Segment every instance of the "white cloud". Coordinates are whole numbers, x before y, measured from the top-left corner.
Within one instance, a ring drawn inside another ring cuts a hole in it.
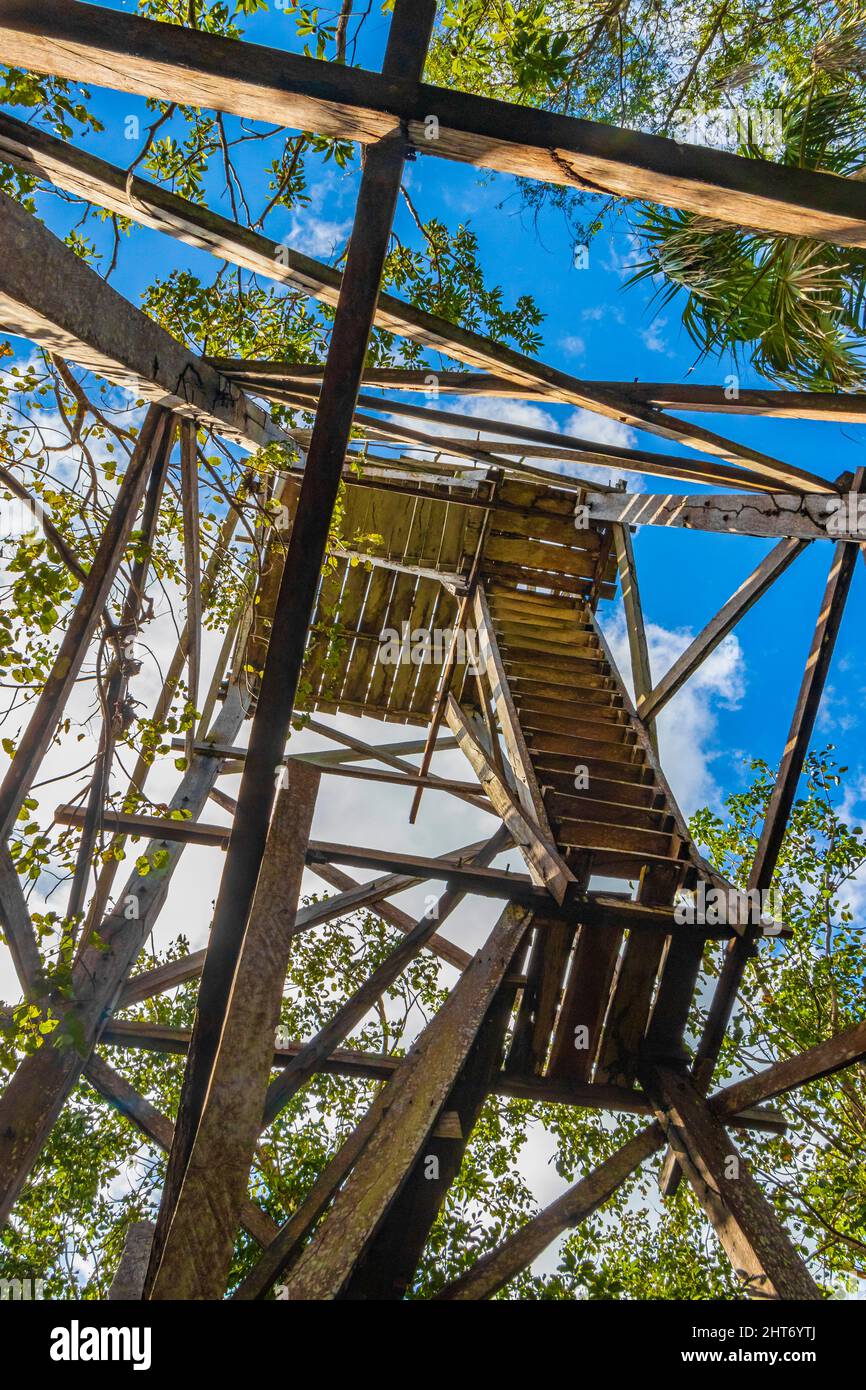
[[[294,217],[284,241],[290,247],[314,258],[333,257],[346,239],[351,228],[351,219],[335,221],[308,214],[300,218]]]
[[[683,812],[687,817],[702,805],[719,803],[720,790],[712,771],[712,764],[721,751],[714,744],[717,725],[717,708],[738,708],[745,691],[745,665],[741,645],[734,635],[729,635],[698,669],[660,714],[657,722],[662,766]],[[688,629],[670,630],[649,622],[647,636],[652,673],[655,681],[661,678],[696,635]],[[620,603],[602,625],[616,662],[631,691],[633,687],[630,657],[624,612]]]
[[[586,348],[585,340],[578,335],[566,335],[560,339],[559,345],[565,354],[570,357],[581,357],[584,355]]]
[[[666,327],[668,320],[662,316],[655,316],[648,328],[640,331],[640,336],[645,345],[650,351],[667,355],[672,355],[668,348],[667,340],[663,335],[662,330]]]
[[[620,324],[624,323],[624,313],[618,306],[611,304],[605,304],[584,308],[581,313],[581,318],[585,321],[597,321],[608,320]]]

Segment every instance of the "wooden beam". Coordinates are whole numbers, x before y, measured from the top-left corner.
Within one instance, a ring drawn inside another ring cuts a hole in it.
[[[259,1135],[292,938],[298,932],[297,911],[306,847],[319,787],[319,773],[299,763],[288,771],[286,782],[278,796],[249,920],[242,944],[203,1109],[175,1205],[163,1215],[164,1242],[160,1242],[158,1221],[148,1280],[150,1299],[218,1299],[223,1298]]]
[[[636,706],[649,697],[652,690],[652,675],[635,559],[630,532],[627,525],[616,523],[612,527],[613,537],[622,594],[631,661]],[[643,720],[657,759],[659,752],[655,722],[652,718]]]
[[[637,710],[644,721],[655,719],[661,710],[760,598],[806,547],[807,541],[786,538],[773,548],[681,655],[649,695],[645,699],[637,701]]]
[[[62,0],[44,0],[36,10],[25,0],[6,0],[0,24],[0,59],[15,66],[139,94],[373,145],[402,125],[418,151],[562,186],[584,188],[690,210],[717,220],[778,235],[804,236],[843,245],[866,245],[866,196],[857,181],[688,145],[666,139],[415,82],[412,70],[378,74],[114,12],[109,19],[101,7]]]
[[[488,1300],[541,1255],[546,1248],[565,1231],[578,1225],[604,1204],[640,1165],[663,1145],[663,1135],[657,1125],[641,1131],[624,1146],[509,1238],[479,1259],[465,1274],[448,1284],[435,1297],[441,1301]]]
[[[0,262],[0,323],[6,331],[29,340],[169,410],[188,415],[252,451],[273,442],[288,442],[288,436],[238,388],[113,289],[104,279],[18,203],[0,191],[0,217],[4,231],[4,254]]]
[[[813,731],[859,551],[857,543],[842,543],[836,546],[788,736],[748,881],[748,888],[763,891],[770,887]],[[729,942],[694,1058],[693,1072],[699,1092],[707,1092],[747,964],[755,950],[753,930]],[[659,1182],[663,1195],[672,1195],[679,1182],[677,1156],[672,1152],[667,1159]],[[866,473],[859,469],[852,490],[860,493],[866,481]]]
[[[686,1074],[664,1066],[646,1068],[642,1080],[656,1107],[657,1119],[705,1211],[749,1298],[819,1300],[821,1295],[800,1256],[796,1252],[772,1208],[719,1120]]]
[[[138,1301],[142,1299],[145,1279],[153,1234],[155,1228],[154,1223],[148,1220],[130,1222],[127,1227],[121,1258],[108,1293],[108,1301]]]
[[[432,1228],[448,1192],[458,1176],[465,1152],[501,1064],[504,1043],[518,988],[512,975],[503,981],[493,999],[463,1065],[442,1106],[437,1123],[424,1142],[391,1207],[347,1282],[342,1296],[349,1300],[402,1300],[411,1286]]]
[[[730,1114],[732,1106],[738,1110],[753,1106],[835,1073],[866,1058],[866,1022],[861,1022],[800,1053],[772,1064],[767,1068],[728,1086],[720,1094],[724,1099],[725,1113]],[[711,1109],[718,1112],[719,1100],[714,1096],[710,1102]]]
[[[90,570],[64,634],[52,666],[0,788],[0,844],[8,840],[23,801],[49,745],[85,658],[90,641],[101,618],[105,603],[123,558],[168,421],[166,413],[153,406],[148,413],[101,538]],[[0,277],[9,259],[10,255],[0,258]]]
[[[467,1057],[490,1006],[524,938],[531,918],[527,912],[509,906],[443,1005],[406,1056],[387,1089],[388,1103],[326,1218],[300,1256],[286,1281],[289,1299],[332,1298],[340,1295],[392,1204],[417,1157]]]
[[[282,1108],[316,1071],[321,1061],[330,1056],[336,1048],[352,1031],[406,967],[429,942],[438,924],[446,920],[462,901],[465,895],[463,891],[446,889],[435,904],[424,914],[378,967],[269,1086],[264,1111],[264,1125],[270,1124]],[[509,837],[503,828],[472,858],[473,865],[487,865],[507,845]]]
[[[491,1089],[496,1094],[535,1102],[640,1115],[653,1115],[653,1108],[645,1093],[637,1088],[596,1083],[587,1084],[522,1073],[501,1072],[494,1078]],[[107,1025],[101,1041],[107,1045],[184,1056],[188,1051],[190,1030],[146,1022],[130,1022],[114,1019]],[[316,1073],[385,1082],[391,1079],[403,1060],[400,1056],[387,1053],[371,1053],[353,1048],[336,1048],[317,1062]],[[709,1103],[731,1126],[772,1134],[785,1133],[789,1125],[784,1115],[771,1107],[749,1106],[730,1113],[726,1090],[718,1093]],[[315,1040],[282,1040],[274,1047],[272,1063],[275,1069],[289,1067]],[[520,986],[523,977],[511,975],[507,978]]]
[[[479,780],[493,807],[501,817],[514,843],[525,859],[534,882],[546,888],[559,903],[563,902],[568,884],[577,881],[560,854],[553,837],[546,834],[521,806],[474,735],[468,720],[453,695],[449,695],[445,707],[445,718]]]
[[[710,476],[706,464],[678,456],[670,457],[608,445],[542,428],[476,416],[466,416],[400,401],[381,402],[361,394],[358,401],[359,406],[418,419],[433,426],[450,425],[538,444],[571,449],[598,456],[637,472],[654,472],[666,476]],[[752,477],[758,475],[766,481],[801,491],[810,486],[820,492],[834,493],[835,489],[819,476],[779,461],[772,457],[725,440],[723,449],[714,446],[709,452],[721,452],[732,463],[749,465]],[[690,437],[688,428],[679,422],[679,429],[672,428],[671,436],[698,447],[699,436]],[[632,422],[639,428],[646,428],[648,421],[635,418]],[[702,441],[708,445],[714,438],[709,436]],[[387,428],[394,428],[392,421]]]
[[[212,923],[208,955],[200,985],[199,1004],[184,1081],[175,1140],[166,1175],[166,1212],[170,1211],[180,1191],[202,1109],[263,854],[275,794],[274,771],[284,755],[333,512],[336,504],[359,385],[364,366],[407,150],[406,140],[399,130],[368,150],[357,202],[354,226],[324,373],[319,412],[314,426],[273,616],[268,647],[229,844]],[[382,71],[411,82],[420,78],[435,16],[435,0],[396,0]]]
[[[591,519],[612,522],[627,526],[652,525],[748,536],[866,541],[866,522],[857,530],[850,531],[843,498],[822,493],[796,495],[789,493],[698,495],[658,493],[627,493],[614,491],[606,494],[589,494],[586,502]]]
[[[428,948],[449,964],[458,970],[463,971],[471,960],[471,955],[458,945],[452,942],[446,937],[435,934],[428,942]],[[407,934],[414,928],[415,920],[394,904],[384,899],[376,905],[376,914],[384,921]],[[356,886],[356,881],[336,866],[330,863],[307,866],[319,877],[331,885],[343,889]]]
[[[200,659],[202,610],[197,448],[195,423],[185,418],[181,425],[181,489],[187,624],[187,702],[197,713],[200,673]],[[186,735],[185,752],[187,761],[192,760],[196,721],[193,716]]]
[[[678,383],[598,382],[598,386],[622,393],[648,405],[689,413],[700,412],[808,420],[827,420],[839,423],[859,423],[866,420],[866,394],[860,393],[739,388],[733,393],[729,387]]]
[[[697,412],[857,423],[866,421],[866,394],[858,393],[739,388],[735,393],[723,386],[631,381],[594,381],[587,384],[641,404],[688,413]],[[549,401],[558,399],[554,389],[540,385],[521,385],[500,374],[490,372],[432,371],[428,368],[368,368],[362,382],[367,389],[420,393],[432,398],[440,394],[473,395],[484,397]],[[319,365],[287,365],[266,360],[237,362],[229,374],[241,381],[245,374],[259,379],[271,372],[281,380],[306,390],[322,378]],[[10,147],[3,124],[8,118],[0,115],[0,155],[38,175],[41,166],[38,159],[25,162],[22,151],[16,158],[16,146],[42,140],[43,132],[17,121]]]

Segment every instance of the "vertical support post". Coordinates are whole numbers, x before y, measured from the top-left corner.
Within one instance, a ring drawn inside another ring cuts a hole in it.
[[[686,1074],[664,1066],[648,1067],[641,1077],[667,1138],[709,1218],[719,1240],[751,1298],[817,1300],[822,1296],[776,1215],[720,1121],[712,1113],[707,1102]]]
[[[218,1299],[223,1297],[257,1143],[273,1057],[274,1042],[309,837],[319,782],[319,772],[308,764],[292,763],[287,770],[288,784],[279,793],[203,1111],[150,1296],[161,1299]]]
[[[144,1283],[155,1225],[150,1221],[145,1220],[130,1223],[127,1229],[122,1255],[108,1294],[109,1301],[136,1301],[142,1299]]]
[[[266,661],[238,797],[238,804],[213,919],[208,955],[202,979],[174,1138],[165,1180],[166,1197],[159,1220],[149,1278],[156,1273],[170,1215],[179,1193],[203,1105],[266,840],[275,791],[274,777],[283,757],[331,520],[339,489],[407,151],[404,135],[397,131],[367,151],[352,233],[307,461],[275,609]],[[384,61],[384,75],[410,81],[421,78],[436,10],[435,0],[397,0]]]
[[[202,598],[196,437],[197,429],[195,420],[183,419],[181,423],[181,486],[186,591],[187,627],[187,687],[188,703],[192,710],[197,710],[200,669]],[[186,735],[186,760],[188,764],[192,759],[196,734],[196,723],[194,715]]]

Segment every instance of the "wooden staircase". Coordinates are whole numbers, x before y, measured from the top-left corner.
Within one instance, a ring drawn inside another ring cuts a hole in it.
[[[680,814],[586,600],[492,584],[488,592],[489,609],[510,692],[557,847],[585,892],[597,878],[621,880],[620,890],[648,904],[670,906],[678,888],[694,886],[700,865]],[[526,981],[505,1070],[547,1076],[561,1082],[631,1082],[640,1049],[650,1034],[670,1050],[676,1050],[700,962],[702,942],[696,933],[685,946],[660,932],[631,933],[624,928],[574,926],[550,919],[537,925]]]

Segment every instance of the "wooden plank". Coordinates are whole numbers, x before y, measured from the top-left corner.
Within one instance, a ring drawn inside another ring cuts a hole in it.
[[[294,764],[278,796],[254,898],[234,977],[202,1114],[194,1138],[177,1202],[168,1216],[164,1244],[155,1236],[148,1281],[150,1299],[218,1299],[223,1297],[259,1134],[292,939],[297,931],[297,908],[307,843],[319,787],[319,773],[308,765]]]
[[[584,1083],[589,1081],[598,1047],[610,997],[612,984],[624,934],[621,930],[583,924],[580,930],[571,964],[571,969],[561,1010],[556,1026],[547,1074],[555,1079]]]
[[[53,736],[84,660],[127,546],[144,492],[168,422],[167,414],[157,407],[151,407],[146,418],[105,528],[100,539],[88,576],[66,628],[50,672],[40,692],[14,756],[0,786],[0,843],[7,842],[23,801]],[[4,265],[12,256],[4,256],[0,261],[0,277]]]
[[[374,143],[403,123],[418,150],[563,186],[586,188],[692,210],[717,220],[780,235],[805,236],[838,244],[865,244],[866,202],[852,181],[582,120],[415,82],[415,73],[383,71],[382,76],[257,45],[239,44],[189,28],[180,30],[122,13],[109,19],[99,7],[62,0],[44,0],[36,12],[23,0],[6,0],[0,31],[0,54],[4,62],[96,85],[108,85],[161,100],[171,100],[350,140]],[[437,113],[436,139],[429,139],[429,112]]]
[[[748,1298],[818,1300],[822,1296],[792,1244],[773,1210],[726,1131],[687,1075],[667,1067],[656,1066],[643,1070],[642,1081],[656,1108],[657,1118],[745,1289]]]
[[[711,654],[758,600],[806,547],[807,542],[795,539],[787,539],[782,541],[765,557],[676,661],[651,693],[637,704],[638,713],[644,721],[653,719],[703,662]]]
[[[693,529],[708,532],[773,538],[796,537],[801,539],[866,540],[866,524],[852,531],[843,498],[824,493],[795,495],[791,493],[697,495],[613,492],[608,494],[589,494],[587,504],[591,518],[627,527],[645,525]]]
[[[114,290],[104,279],[18,203],[0,191],[0,216],[4,230],[4,255],[0,264],[0,322],[5,330],[29,340],[167,409],[190,416],[252,451],[271,442],[288,442],[288,436],[238,388]]]
[[[670,935],[663,930],[630,935],[620,961],[612,993],[610,1008],[598,1055],[596,1079],[615,1084],[632,1081],[636,1072],[639,1048],[648,1024],[655,984]],[[649,865],[641,875],[638,900],[649,905],[667,905],[671,903],[684,867],[671,863]]]
[[[449,695],[445,707],[446,721],[477,776],[494,809],[501,817],[514,843],[526,861],[533,881],[547,888],[560,904],[564,898],[567,884],[576,880],[558,851],[556,843],[522,808],[473,734],[470,724],[453,695]]]
[[[286,1282],[289,1299],[332,1298],[340,1294],[393,1202],[417,1158],[438,1114],[467,1058],[489,1008],[519,948],[529,924],[529,914],[508,906],[485,944],[403,1062],[388,1087],[388,1107],[377,1124],[325,1220],[299,1258]]]

